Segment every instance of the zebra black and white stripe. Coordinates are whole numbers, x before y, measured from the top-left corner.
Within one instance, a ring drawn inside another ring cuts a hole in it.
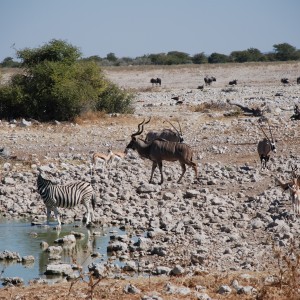
[[[83,181],[69,184],[63,185],[56,184],[49,180],[43,177],[40,172],[37,179],[37,183],[38,191],[42,198],[47,209],[47,223],[49,224],[50,217],[51,211],[53,211],[58,222],[58,226],[61,227],[61,223],[57,207],[69,208],[73,208],[79,204],[83,204],[87,211],[87,219],[86,223],[87,225],[92,221],[90,205],[91,201],[92,205],[94,211],[95,209],[96,202],[94,190],[91,184]]]

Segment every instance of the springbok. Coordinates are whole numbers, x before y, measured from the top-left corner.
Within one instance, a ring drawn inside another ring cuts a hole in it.
[[[192,161],[193,154],[193,150],[189,145],[182,143],[175,142],[171,142],[164,140],[160,139],[156,139],[149,143],[135,137],[143,133],[143,126],[146,120],[143,120],[138,126],[138,131],[132,134],[130,143],[127,145],[126,149],[131,149],[136,150],[141,157],[149,159],[153,162],[151,174],[150,178],[149,183],[152,183],[153,174],[158,164],[161,176],[161,180],[159,184],[163,183],[162,160],[171,161],[179,161],[182,169],[182,173],[180,177],[177,182],[179,183],[186,171],[186,164],[192,167],[194,170],[196,178],[198,178],[197,164]]]
[[[112,149],[110,149],[109,152],[110,157],[108,162],[111,163],[116,162],[116,165],[117,167],[120,162],[121,161],[125,158],[126,154],[125,152],[112,151]]]
[[[271,151],[273,151],[275,154],[276,152],[276,146],[273,137],[269,122],[268,123],[269,130],[271,139],[269,138],[263,129],[263,128],[259,121],[259,127],[265,136],[265,138],[258,143],[257,149],[260,159],[262,168],[267,168],[267,163],[269,160]]]
[[[103,167],[107,167],[106,166],[109,161],[111,157],[110,149],[109,149],[107,154],[95,152],[92,157],[91,170],[91,174],[92,174],[94,169],[96,166],[98,161],[101,162]]]
[[[297,177],[296,173],[297,167],[292,168],[292,179],[288,182],[285,183],[276,177],[275,178],[278,184],[283,190],[284,191],[289,190],[290,192],[292,202],[293,206],[293,211],[298,215],[300,215],[300,178],[299,174]]]
[[[181,127],[179,121],[178,123],[179,127],[179,131],[170,121],[166,121],[174,128],[175,131],[174,131],[170,129],[164,129],[160,131],[149,131],[146,136],[145,140],[148,144],[149,143],[156,139],[160,139],[172,142],[177,142],[181,143],[184,141],[183,138]],[[149,121],[142,125],[149,123],[150,119],[149,120]]]

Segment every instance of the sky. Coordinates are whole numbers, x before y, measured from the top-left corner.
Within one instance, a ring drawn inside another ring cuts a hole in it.
[[[148,0],[4,0],[0,0],[0,62],[7,57],[16,58],[16,50],[21,50],[25,48],[35,48],[45,45],[53,39],[63,40],[80,49],[83,57],[97,55],[103,58],[113,52],[118,58],[125,57],[135,58],[142,55],[165,53],[172,51],[178,51],[186,53],[192,56],[203,51],[207,56],[214,52],[228,55],[233,51],[245,50],[251,48],[257,48],[263,53],[273,51],[273,44],[288,43],[300,50],[300,0],[294,0]]]

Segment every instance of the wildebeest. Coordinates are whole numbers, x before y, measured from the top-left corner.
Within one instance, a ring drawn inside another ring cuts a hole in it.
[[[151,78],[150,83],[152,83],[152,85],[156,84],[154,85],[160,85],[161,87],[161,81],[162,83],[161,78],[158,78],[154,79],[156,78]]]
[[[200,85],[196,88],[202,90],[204,89],[204,85]]]
[[[209,85],[214,81],[216,81],[216,78],[212,76],[210,77],[206,76],[204,79],[205,85]]]
[[[237,85],[237,80],[235,79],[236,80],[229,81],[229,85]]]
[[[297,84],[300,84],[300,77],[298,77],[297,80]]]
[[[281,83],[285,84],[289,84],[289,79],[287,78],[282,78],[281,81]]]
[[[136,150],[142,158],[146,158],[152,160],[152,169],[150,178],[149,182],[152,183],[153,174],[158,164],[161,176],[160,184],[164,183],[163,182],[162,163],[163,160],[170,161],[179,161],[182,169],[182,173],[180,177],[177,182],[179,183],[186,171],[186,164],[192,167],[194,170],[196,178],[198,178],[197,164],[193,160],[193,149],[188,145],[183,143],[164,141],[166,140],[156,139],[149,143],[135,137],[143,132],[143,127],[145,120],[138,125],[138,131],[132,134],[130,143],[127,145],[126,150],[131,149]]]

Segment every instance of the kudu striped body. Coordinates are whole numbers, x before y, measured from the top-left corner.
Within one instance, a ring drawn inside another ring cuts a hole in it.
[[[145,141],[149,143],[156,139],[160,139],[172,142],[176,142],[183,143],[183,137],[180,125],[178,121],[180,131],[176,129],[176,127],[171,123],[172,122],[166,121],[176,130],[174,131],[170,129],[164,129],[160,131],[149,131],[146,136]],[[147,124],[150,120],[149,121],[144,124],[144,125]]]
[[[37,179],[37,183],[38,191],[42,198],[47,209],[47,222],[49,225],[51,211],[53,211],[58,222],[58,226],[61,227],[61,223],[57,207],[72,208],[80,204],[84,205],[87,211],[87,218],[86,222],[87,226],[91,221],[91,216],[90,201],[94,210],[95,208],[96,202],[94,190],[90,183],[82,181],[65,185],[61,185],[53,183],[52,181],[43,177],[40,172]]]
[[[276,180],[279,186],[285,191],[289,190],[290,192],[293,207],[293,211],[298,215],[300,215],[300,175],[297,176],[296,173],[297,168],[293,168],[292,166],[292,179],[288,182],[285,183],[283,182],[279,179],[275,177]]]
[[[259,127],[262,131],[265,136],[265,138],[258,143],[257,149],[260,159],[262,168],[267,168],[267,162],[268,162],[270,157],[270,153],[273,151],[275,154],[276,152],[276,147],[271,130],[269,123],[268,124],[271,139],[269,138],[263,129],[262,125],[259,122]]]
[[[142,134],[145,120],[138,125],[138,131],[131,135],[131,140],[125,149],[132,149],[137,151],[141,157],[149,159],[153,162],[152,167],[151,174],[149,182],[152,183],[153,174],[157,166],[159,167],[161,178],[160,184],[164,183],[163,182],[162,161],[179,161],[182,169],[182,174],[178,180],[178,184],[179,183],[186,171],[186,165],[191,166],[194,170],[196,178],[198,178],[197,164],[192,161],[193,157],[193,152],[192,148],[188,145],[183,143],[175,142],[171,142],[164,140],[160,139],[156,139],[148,143],[140,139],[136,138],[136,136]]]

